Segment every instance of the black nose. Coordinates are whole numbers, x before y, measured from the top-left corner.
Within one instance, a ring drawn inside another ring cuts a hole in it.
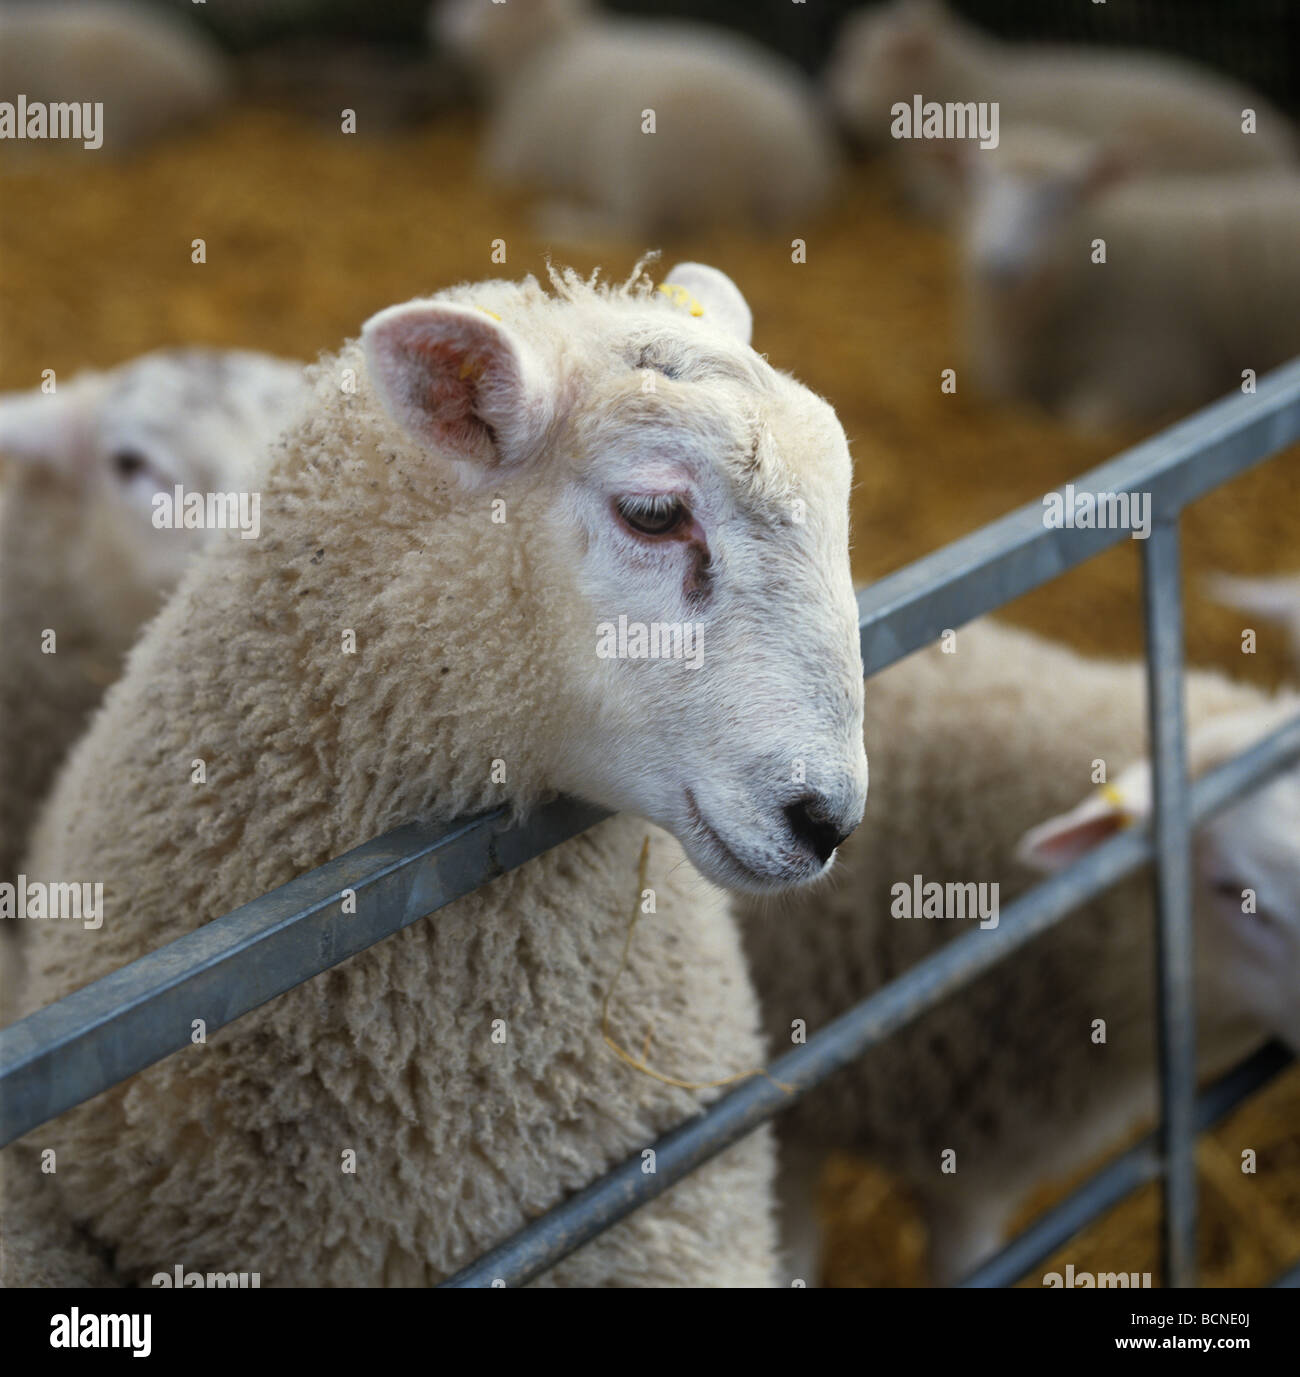
[[[830,808],[825,799],[815,794],[809,794],[787,806],[784,811],[787,821],[796,838],[810,848],[823,865],[827,862],[838,845],[847,838],[853,829],[844,830],[840,822],[832,817]]]

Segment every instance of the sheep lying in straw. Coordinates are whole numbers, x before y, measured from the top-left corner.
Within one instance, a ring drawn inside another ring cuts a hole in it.
[[[56,1149],[61,1207],[131,1280],[167,1267],[260,1272],[263,1284],[426,1284],[441,1279],[702,1106],[716,1081],[761,1064],[758,1014],[732,919],[709,880],[772,890],[817,878],[863,811],[862,678],[848,552],[849,452],[832,408],[750,349],[748,306],[717,270],[687,264],[657,293],[639,275],[619,289],[554,274],[552,296],[533,281],[480,283],[380,312],[355,342],[315,368],[313,401],[262,474],[263,537],[214,545],[152,624],[58,782],[27,864],[33,876],[103,879],[103,927],[31,923],[30,1010],[405,821],[460,817],[504,802],[520,813],[560,790],[624,812],[37,1130],[19,1147]],[[756,1133],[551,1271],[550,1284],[763,1285],[774,1277],[771,1139]],[[702,654],[650,657],[645,629],[676,625]],[[630,1068],[604,1041],[606,1001],[610,1037],[662,1074]],[[634,901],[644,916],[620,966]],[[21,1191],[31,1158],[21,1154],[8,1188]],[[647,884],[638,883],[638,855],[650,834]]]
[[[503,183],[541,189],[553,197],[542,218],[553,232],[639,234],[740,219],[763,225],[796,223],[819,207],[829,191],[836,160],[832,137],[820,118],[812,90],[799,70],[737,34],[692,23],[631,20],[600,15],[587,0],[515,0],[503,6],[451,0],[432,9],[429,26],[435,39],[480,71],[488,85],[492,108],[483,161],[488,174]]]
[[[845,846],[829,883],[789,901],[742,900],[737,911],[773,1047],[789,1046],[797,1019],[811,1036],[839,1012],[953,939],[977,943],[990,937],[1001,909],[1034,881],[1032,869],[1054,869],[1150,812],[1149,770],[1143,762],[1145,707],[1143,666],[1092,661],[1019,630],[984,621],[956,632],[953,654],[932,646],[873,677],[867,683],[867,730],[872,782],[866,821]],[[821,1161],[832,1149],[858,1151],[896,1173],[914,1189],[931,1228],[933,1270],[941,1282],[951,1282],[998,1244],[1013,1208],[1036,1183],[1063,1177],[1118,1141],[1154,1112],[1153,924],[1149,886],[1135,879],[1089,905],[845,1069],[779,1119],[792,1271],[813,1280],[811,1188]],[[1270,1030],[1300,1048],[1300,856],[1300,773],[1291,772],[1210,822],[1196,837],[1199,1051],[1207,1075],[1233,1062]],[[1300,712],[1300,699],[1270,699],[1215,673],[1188,675],[1191,770],[1200,775]],[[1100,761],[1111,785],[1094,791]],[[1247,889],[1256,896],[1255,912],[1242,912]]]
[[[109,0],[34,0],[0,6],[0,100],[13,106],[14,128],[0,146],[11,153],[90,148],[124,152],[216,110],[229,98],[232,84],[226,57],[199,26],[180,14],[163,13],[156,5]]]
[[[1300,175],[1261,173],[1198,177],[1134,177],[1126,155],[1044,129],[1024,128],[1007,133],[995,153],[971,153],[964,159],[968,188],[963,237],[968,367],[986,394],[1037,400],[1081,428],[1096,429],[1183,412],[1243,386],[1300,351]]]
[[[842,28],[825,77],[829,100],[843,124],[864,143],[889,148],[911,199],[918,209],[942,214],[955,208],[953,189],[942,163],[943,144],[919,138],[891,139],[895,105],[915,102],[996,104],[1001,127],[1032,123],[1119,145],[1144,169],[1177,172],[1227,172],[1294,163],[1300,150],[1293,125],[1257,93],[1232,80],[1174,56],[1114,48],[1004,42],[963,21],[938,0],[897,0],[853,14]]]

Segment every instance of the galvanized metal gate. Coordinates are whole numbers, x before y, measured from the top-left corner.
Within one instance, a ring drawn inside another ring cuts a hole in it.
[[[1150,494],[1152,529],[1142,548],[1155,817],[1151,831],[1127,830],[1017,899],[981,941],[951,943],[851,1009],[770,1066],[773,1081],[755,1076],[655,1143],[656,1172],[645,1174],[636,1155],[448,1280],[449,1288],[524,1284],[780,1111],[808,1090],[1120,880],[1155,862],[1161,1115],[1156,1134],[1117,1158],[966,1280],[967,1287],[1007,1286],[1125,1194],[1158,1176],[1163,1184],[1166,1285],[1195,1285],[1196,1208],[1194,1150],[1197,1133],[1289,1064],[1290,1054],[1271,1043],[1197,1098],[1189,839],[1193,827],[1300,759],[1300,718],[1187,787],[1179,519],[1188,504],[1300,438],[1300,358],[1261,380],[1257,393],[1222,400],[1074,481],[1077,490],[1100,494]],[[0,1031],[0,1146],[188,1044],[189,1012],[202,1006],[210,1028],[222,1026],[589,827],[605,815],[599,809],[566,801],[541,810],[525,827],[504,831],[504,808],[449,826],[408,825],[370,842]],[[1130,536],[1126,529],[1049,528],[1037,501],[870,586],[859,598],[863,660],[868,676],[953,629],[1055,578]],[[358,896],[354,914],[342,914],[345,888]],[[1300,1266],[1277,1284],[1300,1286]]]

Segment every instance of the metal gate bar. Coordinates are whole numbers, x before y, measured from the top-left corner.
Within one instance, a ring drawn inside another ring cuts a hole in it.
[[[194,1000],[211,1010],[207,1026],[213,1030],[590,826],[605,814],[589,806],[566,801],[541,809],[521,828],[501,831],[504,809],[453,824],[405,826],[348,853],[0,1031],[0,1145],[188,1044]],[[1048,529],[1040,503],[1032,503],[871,585],[858,596],[864,666],[870,675],[953,627],[1039,586],[1128,536],[1123,530]],[[1260,380],[1258,394],[1221,401],[1076,480],[1077,487],[1091,491],[1151,492],[1154,509],[1173,512],[1300,437],[1300,358]],[[340,896],[346,887],[358,893],[357,914],[344,916]]]
[[[1111,1161],[1060,1202],[1041,1215],[1027,1229],[960,1282],[963,1288],[985,1289],[1010,1287],[1085,1227],[1138,1188],[1160,1177],[1162,1158],[1159,1133],[1152,1133]],[[1196,1102],[1195,1132],[1206,1131],[1295,1062],[1290,1051],[1277,1042],[1270,1042],[1208,1087]]]
[[[1179,531],[1176,512],[1172,518],[1156,518],[1143,549],[1143,585],[1148,665],[1149,728],[1152,763],[1156,922],[1157,1040],[1161,1101],[1159,1140],[1164,1169],[1165,1206],[1162,1219],[1163,1275],[1166,1287],[1189,1287],[1195,1282],[1197,1186],[1195,1158],[1196,1060],[1195,968],[1191,881],[1192,869],[1183,691],[1183,628]]]
[[[656,1170],[647,1175],[640,1152],[443,1283],[451,1288],[525,1284],[755,1128],[872,1047],[917,1018],[1111,886],[1138,871],[1154,854],[1150,837],[1136,827],[1116,835],[1061,872],[1036,885],[1002,911],[998,927],[950,943],[845,1012],[802,1045],[781,1056],[768,1068],[771,1080],[756,1076],[724,1096],[699,1117],[673,1130],[654,1143]],[[1249,750],[1198,780],[1192,788],[1191,819],[1197,825],[1300,759],[1300,720],[1299,716]]]
[[[1032,502],[871,584],[858,597],[865,674],[870,675],[982,614],[996,609],[1129,538],[1127,530],[1048,529],[1041,501]],[[1078,491],[1150,494],[1152,511],[1167,518],[1300,438],[1300,361],[1299,357],[1260,380],[1257,396],[1234,395],[1215,403],[1072,481]]]
[[[567,799],[538,811],[527,828],[507,829],[504,807],[449,826],[407,825],[380,837],[170,943],[0,1031],[0,1146],[189,1044],[192,1018],[202,1017],[213,1031],[591,826],[607,813]],[[356,895],[355,914],[344,913],[344,890]]]
[[[368,843],[0,1031],[0,1146],[185,1045],[196,1006],[213,1030],[581,831],[605,815],[598,809],[564,801],[540,811],[522,828],[503,830],[504,810],[448,825],[404,827]],[[1157,793],[1155,844],[1136,831],[1124,833],[1018,899],[997,930],[940,952],[862,1002],[771,1068],[780,1080],[806,1090],[1125,875],[1157,856],[1161,875],[1160,1006],[1162,1049],[1163,1153],[1155,1168],[1165,1177],[1168,1254],[1174,1282],[1194,1277],[1194,1198],[1189,1191],[1194,1113],[1187,968],[1187,803],[1182,786],[1181,635],[1175,520],[1184,506],[1300,437],[1300,359],[1261,380],[1256,396],[1230,396],[1076,480],[1076,488],[1095,493],[1148,493],[1159,524],[1146,557],[1148,656]],[[873,585],[858,596],[863,657],[868,674],[1128,538],[1128,531],[1048,528],[1041,503],[1032,503]],[[638,1155],[446,1283],[457,1286],[526,1281],[791,1102],[786,1094],[762,1079],[747,1083],[659,1141],[656,1174],[644,1176]],[[1299,720],[1193,786],[1189,817],[1194,823],[1300,757]],[[355,916],[341,913],[345,888],[358,894]]]

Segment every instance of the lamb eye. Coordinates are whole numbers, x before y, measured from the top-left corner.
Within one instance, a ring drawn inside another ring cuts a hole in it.
[[[125,479],[131,478],[145,471],[148,466],[147,460],[138,451],[127,449],[114,452],[111,460],[113,468],[118,477]]]
[[[621,497],[616,503],[618,514],[626,525],[639,534],[654,537],[661,537],[673,534],[684,524],[688,516],[688,510],[681,498],[670,495],[658,496]]]

